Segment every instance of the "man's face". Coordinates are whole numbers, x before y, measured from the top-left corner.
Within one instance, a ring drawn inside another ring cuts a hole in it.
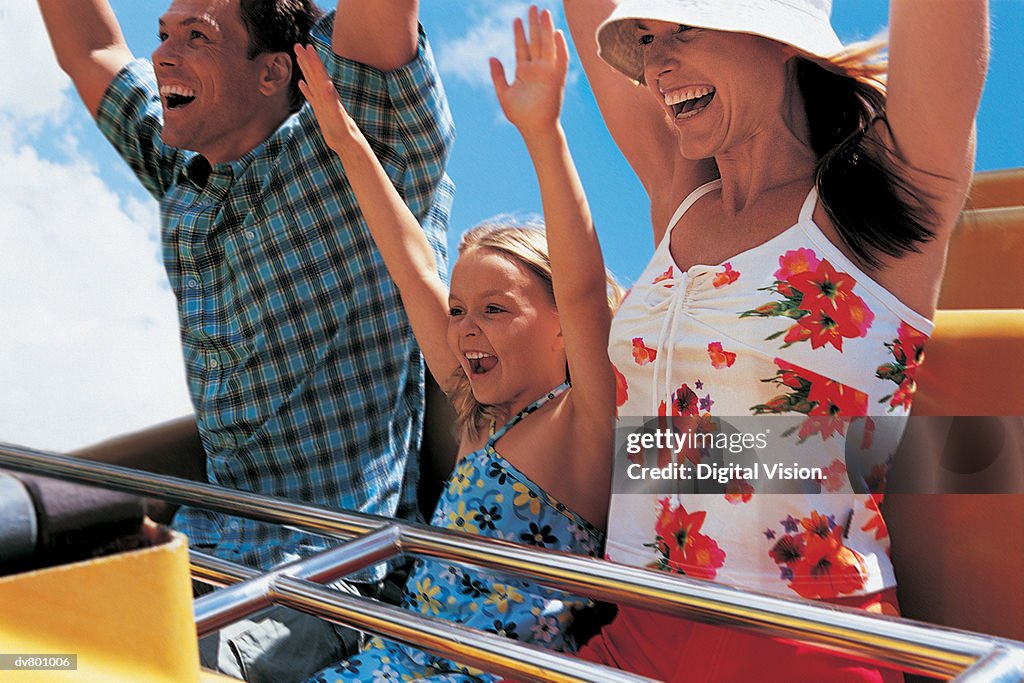
[[[241,18],[239,0],[174,0],[159,21],[160,44],[152,54],[164,115],[163,139],[167,144],[200,152],[214,163],[236,159],[261,142],[266,136],[265,122],[267,100],[260,94],[261,58],[248,59],[249,35]]]

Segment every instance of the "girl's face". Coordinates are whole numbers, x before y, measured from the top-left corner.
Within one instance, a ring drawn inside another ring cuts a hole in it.
[[[760,135],[777,135],[776,126],[787,118],[786,111],[790,80],[786,63],[795,54],[793,50],[775,41],[753,35],[688,27],[659,21],[640,20],[636,26],[636,38],[643,50],[645,83],[677,128],[682,156],[694,160],[718,156]]]
[[[504,408],[510,415],[517,412],[566,379],[566,361],[558,314],[541,279],[521,264],[491,249],[476,248],[462,254],[454,267],[449,301],[450,313],[447,341],[469,379],[476,400],[483,404]]]

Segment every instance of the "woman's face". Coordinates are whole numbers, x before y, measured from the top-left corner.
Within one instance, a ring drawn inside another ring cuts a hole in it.
[[[643,51],[645,83],[678,130],[681,152],[689,159],[702,159],[720,155],[761,135],[777,135],[775,126],[785,121],[788,73],[786,63],[794,53],[791,49],[775,41],[757,36],[689,27],[664,22],[643,20],[636,23],[636,37]]]
[[[547,289],[540,278],[521,264],[491,249],[477,248],[461,254],[453,270],[449,303],[450,313],[448,333],[449,345],[469,379],[476,400],[483,404],[503,408],[511,414],[519,411],[564,380],[566,362],[558,315]]]

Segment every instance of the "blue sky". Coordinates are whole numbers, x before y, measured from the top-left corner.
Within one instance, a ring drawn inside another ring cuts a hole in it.
[[[0,440],[53,449],[70,448],[188,412],[171,298],[158,261],[156,205],[144,194],[96,131],[64,76],[57,71],[34,3],[23,0],[0,0],[0,39],[20,58],[19,69],[0,75],[0,259],[0,309],[6,318],[0,359]],[[518,134],[500,114],[488,76],[486,58],[493,54],[511,62],[511,17],[524,14],[527,3],[480,0],[421,0],[421,15],[436,54],[459,134],[448,171],[458,187],[450,230],[452,252],[459,235],[474,224],[498,214],[534,215],[541,208],[533,172]],[[590,199],[609,268],[627,284],[638,274],[653,248],[645,194],[608,137],[579,66],[574,60],[562,120]],[[1024,0],[991,0],[993,48],[989,77],[979,116],[978,170],[1024,166]],[[112,4],[134,53],[147,56],[156,44],[156,19],[166,6],[165,0],[114,0]],[[873,36],[886,25],[887,2],[880,0],[834,0],[833,23],[844,42]],[[554,8],[560,26],[559,3],[539,3]]]

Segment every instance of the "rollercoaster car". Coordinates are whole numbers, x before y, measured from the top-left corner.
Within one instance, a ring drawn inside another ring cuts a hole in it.
[[[185,503],[314,531],[344,541],[332,550],[264,574],[188,550],[185,539],[146,519],[137,497],[0,472],[0,561],[0,681],[228,681],[198,667],[196,639],[271,604],[280,604],[429,650],[482,669],[534,681],[633,681],[641,678],[324,588],[322,584],[399,554],[419,554],[499,569],[608,602],[626,603],[806,643],[899,668],[914,675],[965,681],[1024,681],[1024,416],[1024,169],[980,174],[951,247],[936,323],[914,403],[914,415],[934,417],[910,425],[917,448],[901,454],[892,474],[903,493],[886,497],[885,516],[892,537],[904,618],[887,617],[809,601],[755,594],[720,585],[425,527],[263,497],[187,480],[0,444],[0,468],[100,486],[177,504]],[[181,425],[172,423],[147,434],[117,441],[118,447],[142,449],[174,436]],[[190,578],[222,588],[193,602]],[[441,456],[433,471],[444,472],[451,463]]]

